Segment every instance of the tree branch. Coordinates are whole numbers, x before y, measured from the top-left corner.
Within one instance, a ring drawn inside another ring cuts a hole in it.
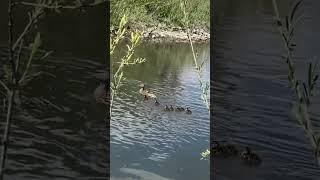
[[[38,12],[37,14],[30,18],[30,19],[28,23],[24,29],[24,30],[20,35],[12,47],[13,50],[15,50],[18,45],[23,38],[29,31],[34,23],[43,13],[43,12],[44,11],[40,10],[36,12]]]
[[[49,9],[76,9],[80,8],[91,7],[107,2],[107,0],[102,0],[100,1],[95,1],[94,3],[88,4],[80,4],[80,3],[77,5],[60,5],[56,4],[54,5],[40,4],[25,2],[16,2],[16,4],[24,5],[26,6],[39,7]]]

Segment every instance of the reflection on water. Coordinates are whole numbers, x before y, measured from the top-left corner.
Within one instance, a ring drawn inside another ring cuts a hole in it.
[[[251,0],[237,1],[229,0],[225,1],[216,1],[216,19],[215,30],[214,67],[213,73],[214,83],[213,98],[215,103],[213,136],[218,140],[226,140],[234,142],[241,147],[248,146],[255,150],[261,157],[263,161],[260,167],[250,168],[242,165],[237,158],[224,160],[218,159],[213,159],[214,173],[215,180],[265,180],[272,179],[277,180],[320,179],[320,168],[315,164],[312,150],[308,140],[305,136],[303,131],[291,114],[292,100],[292,92],[288,86],[287,75],[287,66],[281,58],[283,51],[282,39],[274,23],[272,6],[271,1],[265,0],[255,1]],[[319,49],[316,45],[320,39],[320,35],[313,32],[320,27],[317,22],[319,15],[318,9],[319,1],[304,1],[304,23],[297,30],[297,38],[298,50],[295,54],[295,61],[300,75],[305,74],[307,59],[313,56],[319,56]],[[310,110],[312,120],[319,125],[319,108],[320,99],[317,95]],[[287,12],[291,1],[280,1],[280,12]]]
[[[127,80],[114,104],[114,110],[111,120],[111,176],[115,179],[127,179],[131,178],[160,180],[163,179],[182,179],[186,180],[203,179],[209,179],[209,161],[200,160],[200,153],[209,146],[209,114],[200,97],[201,93],[193,66],[192,56],[188,44],[151,44],[141,45],[137,51],[137,56],[147,58],[146,63],[132,67],[126,73]],[[143,82],[157,94],[161,107],[155,106],[152,100],[145,102],[139,93],[138,85]],[[168,105],[190,107],[193,112],[190,116],[183,112],[167,112],[163,111],[164,105]],[[209,59],[209,46],[206,44],[197,46],[200,59]],[[205,79],[209,81],[209,63],[207,63],[203,74]]]
[[[132,179],[130,180],[135,179],[134,176],[135,178],[141,180],[171,180],[167,178],[165,178],[156,174],[152,173],[142,170],[136,169],[124,168],[120,168],[120,172],[130,175],[131,175],[134,177],[129,178],[115,178],[111,177],[112,180],[115,180]]]

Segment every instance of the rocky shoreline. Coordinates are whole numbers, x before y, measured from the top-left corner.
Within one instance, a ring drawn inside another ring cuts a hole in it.
[[[172,28],[149,28],[145,30],[142,36],[143,40],[152,41],[161,41],[180,42],[189,42],[189,40],[187,34],[187,30],[180,27],[174,27]],[[202,28],[195,28],[190,30],[192,42],[208,42],[210,39],[210,33],[206,30]]]
[[[127,28],[127,35],[128,35],[133,31],[137,30],[144,33],[142,35],[142,40],[144,41],[165,42],[178,42],[185,43],[189,42],[186,29],[176,26],[169,26],[159,23],[161,24],[155,25],[129,25]],[[191,36],[193,42],[198,43],[202,43],[209,42],[210,38],[210,33],[208,28],[204,27],[196,27],[194,28],[190,28]]]

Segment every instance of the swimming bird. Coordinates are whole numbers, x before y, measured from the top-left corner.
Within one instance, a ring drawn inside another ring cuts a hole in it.
[[[219,144],[221,143],[215,142],[215,146],[213,147],[211,151],[212,153],[211,152],[212,156],[218,157],[216,156],[221,156],[223,152],[223,147]]]
[[[247,164],[251,166],[255,166],[260,164],[262,161],[258,155],[252,152],[251,151],[249,147],[246,147],[245,151],[242,152],[240,156],[241,159]]]
[[[185,110],[184,109],[183,107],[182,107],[176,106],[176,111],[180,112]]]
[[[174,111],[174,109],[172,105],[170,105],[170,111]]]
[[[149,90],[145,89],[145,85],[144,84],[140,84],[139,88],[140,86],[139,93],[143,95],[144,95],[145,99],[148,98],[155,98],[153,99],[157,98],[155,94],[149,91],[151,90],[147,89]]]
[[[187,106],[186,110],[186,114],[192,114],[192,112]]]
[[[169,107],[167,106],[169,105],[165,105],[164,111],[170,111]]]
[[[238,154],[238,151],[234,145],[229,144],[225,145],[221,145],[220,143],[216,142],[215,141],[216,146],[214,146],[212,151],[213,156],[214,156],[218,157],[217,156],[226,158],[227,157],[234,156]]]
[[[160,105],[160,104],[157,100],[156,98],[154,103],[156,106]]]

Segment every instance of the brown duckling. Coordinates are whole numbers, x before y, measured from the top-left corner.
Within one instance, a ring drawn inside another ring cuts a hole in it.
[[[183,109],[185,108],[177,106],[176,109],[176,111],[180,112],[185,110]]]
[[[186,114],[192,114],[192,112],[187,106],[186,110]]]
[[[215,142],[215,146],[212,148],[211,152],[212,156],[216,157],[217,156],[221,156],[223,152],[223,147],[219,144],[221,143]]]
[[[154,103],[156,106],[160,105],[160,104],[157,100],[156,98]]]
[[[252,166],[256,166],[260,164],[262,161],[258,155],[252,152],[251,151],[249,147],[246,147],[245,151],[243,151],[240,155],[240,157],[244,162],[245,163],[248,165]]]
[[[216,146],[213,149],[213,154],[214,156],[225,157],[223,158],[234,156],[238,154],[238,151],[234,145],[229,144],[225,145],[221,145],[220,143],[216,142],[215,141]]]
[[[174,111],[174,109],[172,105],[170,105],[170,111]]]
[[[165,105],[164,111],[170,111],[170,107],[169,109],[168,105]]]

